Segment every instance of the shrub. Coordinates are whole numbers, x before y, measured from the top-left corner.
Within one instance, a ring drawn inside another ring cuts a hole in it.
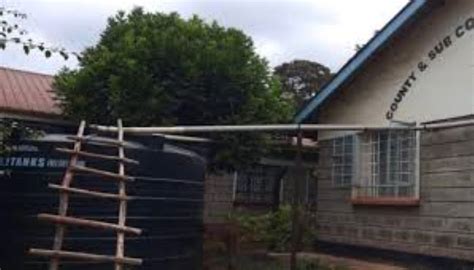
[[[241,242],[257,242],[264,243],[269,250],[280,252],[289,251],[291,247],[292,221],[292,214],[291,207],[287,205],[280,207],[278,211],[262,214],[234,213],[230,218],[237,223],[241,231]],[[303,218],[302,227],[302,237],[304,246],[308,246],[315,238],[315,230],[309,226],[307,220]]]

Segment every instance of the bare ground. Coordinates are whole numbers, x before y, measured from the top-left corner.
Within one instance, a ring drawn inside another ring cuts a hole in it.
[[[329,255],[316,253],[302,252],[304,253],[299,253],[298,257],[309,261],[313,260],[317,260],[327,265],[334,266],[343,266],[348,269],[355,270],[408,270],[408,268],[393,265],[388,263],[372,262],[356,259]],[[273,257],[277,257],[285,259],[289,256],[288,254],[270,253],[269,256]]]

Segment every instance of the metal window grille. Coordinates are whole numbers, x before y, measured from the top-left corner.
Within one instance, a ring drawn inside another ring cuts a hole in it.
[[[413,197],[416,193],[418,176],[417,171],[417,157],[418,141],[416,131],[380,131],[368,133],[361,135],[361,152],[359,170],[359,183],[357,186],[357,196],[380,197]]]
[[[273,197],[273,190],[275,179],[275,171],[272,167],[264,166],[256,166],[253,168],[239,173],[238,172],[236,182],[235,201],[240,203],[249,204],[271,204]]]
[[[304,179],[301,179],[301,174],[297,172],[297,168],[291,168],[288,172],[283,178],[281,183],[280,194],[280,201],[284,204],[291,204],[294,194],[294,181],[297,180],[302,181],[303,190],[301,199],[303,204],[309,207],[315,206],[317,202],[317,186],[316,181],[311,174],[312,174],[312,169],[304,169]]]
[[[333,148],[332,173],[333,185],[336,187],[346,187],[351,186],[353,177],[355,173],[354,159],[355,145],[355,140],[356,140],[354,135],[350,135],[337,138],[333,141]]]

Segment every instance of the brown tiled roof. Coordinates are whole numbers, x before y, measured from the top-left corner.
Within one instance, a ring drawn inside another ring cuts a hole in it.
[[[23,115],[44,116],[51,116],[56,117],[60,115],[60,110],[54,99],[54,95],[52,92],[52,86],[53,76],[25,71],[10,69],[11,68],[0,67],[0,112],[18,113]]]

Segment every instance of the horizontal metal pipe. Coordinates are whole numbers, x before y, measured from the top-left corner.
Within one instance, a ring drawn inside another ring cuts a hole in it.
[[[123,127],[125,133],[148,135],[159,133],[177,134],[190,133],[215,132],[285,132],[301,130],[308,131],[366,131],[389,130],[423,130],[461,127],[474,125],[474,120],[466,120],[464,121],[459,121],[446,123],[426,124],[415,126],[387,126],[365,125],[339,125],[317,124],[289,124],[267,125],[216,125],[194,126],[155,127]],[[111,126],[92,125],[91,128],[104,132],[117,132],[117,127]]]
[[[170,135],[166,134],[154,133],[153,136],[162,137],[168,140],[172,141],[191,142],[209,143],[213,142],[213,140],[206,138],[194,137],[175,135]]]
[[[442,129],[451,128],[462,127],[473,126],[474,124],[474,119],[470,119],[472,120],[463,120],[450,122],[438,123],[422,125],[422,129]]]
[[[284,132],[302,130],[310,131],[329,130],[352,131],[375,130],[383,130],[387,129],[400,130],[412,130],[412,127],[396,127],[374,126],[344,125],[306,125],[289,124],[285,125],[240,125],[208,126],[186,126],[164,127],[123,127],[125,133],[140,134],[145,135],[159,133],[170,133],[175,134],[192,133],[215,132],[271,132],[275,131]],[[111,126],[98,126],[96,125],[91,127],[103,132],[116,132],[118,128]]]

